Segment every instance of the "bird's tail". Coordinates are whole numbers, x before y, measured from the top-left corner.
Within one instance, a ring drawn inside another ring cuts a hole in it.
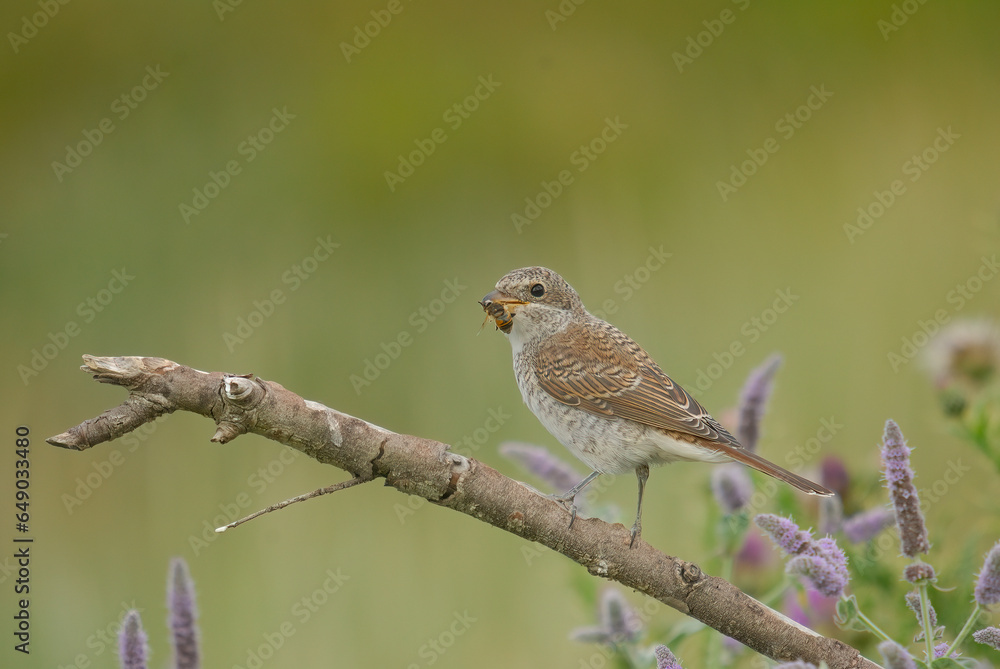
[[[834,492],[822,486],[783,468],[743,448],[723,447],[720,450],[733,459],[779,480],[783,481],[808,494],[826,497],[833,496]],[[719,449],[719,444],[712,444]]]

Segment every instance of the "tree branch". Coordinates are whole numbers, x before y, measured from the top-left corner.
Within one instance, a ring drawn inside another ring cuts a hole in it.
[[[838,640],[822,637],[750,597],[725,580],[705,574],[696,564],[663,554],[642,540],[629,549],[629,531],[620,524],[609,524],[596,518],[578,518],[571,530],[564,507],[478,461],[449,451],[447,444],[393,432],[302,398],[276,383],[255,377],[203,372],[161,358],[141,357],[97,357],[85,355],[83,369],[100,382],[127,387],[130,395],[121,405],[47,440],[52,445],[80,451],[121,436],[166,413],[182,409],[210,417],[219,425],[211,441],[225,443],[248,431],[290,446],[321,462],[344,469],[358,479],[385,478],[386,485],[468,515],[530,541],[541,543],[583,565],[591,574],[611,579],[665,603],[775,660],[826,661],[831,669],[878,669],[878,665],[862,657],[858,651]]]

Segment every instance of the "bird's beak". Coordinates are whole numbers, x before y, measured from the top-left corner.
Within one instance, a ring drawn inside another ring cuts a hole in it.
[[[494,319],[497,328],[507,334],[511,331],[514,316],[518,306],[527,303],[516,299],[498,290],[494,290],[485,296],[480,302],[480,304],[489,317]]]

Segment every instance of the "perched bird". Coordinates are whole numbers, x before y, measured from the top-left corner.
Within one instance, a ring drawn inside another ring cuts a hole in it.
[[[680,460],[720,463],[735,460],[774,477],[812,495],[829,496],[834,493],[747,450],[690,395],[663,372],[642,347],[614,326],[588,313],[575,290],[560,275],[545,267],[527,267],[505,274],[479,304],[511,342],[515,377],[525,403],[552,435],[594,472],[566,493],[551,497],[567,506],[574,521],[576,509],[572,499],[601,473],[620,474],[634,470],[638,479],[638,506],[630,537],[630,547],[641,534],[642,497],[650,466]]]

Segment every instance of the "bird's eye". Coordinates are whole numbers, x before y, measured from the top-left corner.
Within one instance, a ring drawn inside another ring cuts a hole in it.
[[[530,294],[534,297],[538,298],[542,297],[545,293],[545,287],[539,283],[535,283],[530,288]]]

